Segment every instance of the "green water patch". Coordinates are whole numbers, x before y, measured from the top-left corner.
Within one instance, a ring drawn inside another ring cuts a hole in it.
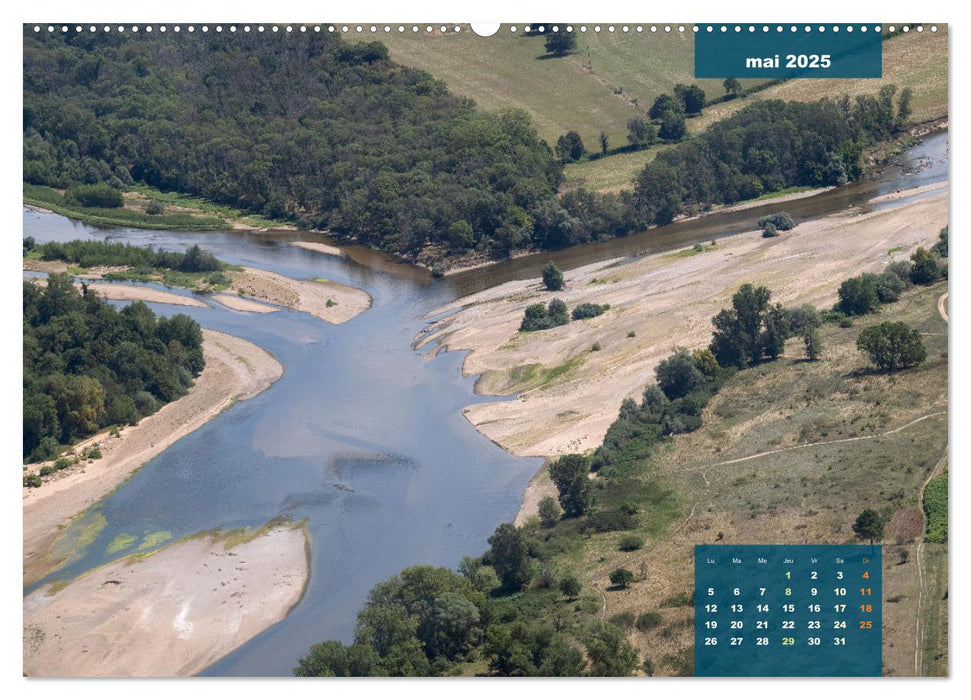
[[[57,563],[46,573],[52,573],[80,559],[94,542],[107,525],[107,519],[101,511],[86,511],[75,518],[72,522],[62,529],[60,533],[50,546],[49,555],[50,560]]]
[[[172,539],[172,533],[169,531],[158,531],[145,536],[138,548],[138,551],[142,552],[157,548],[164,543]]]
[[[127,533],[121,533],[114,538],[109,544],[106,551],[109,555],[117,553],[131,547],[137,539],[135,536]]]

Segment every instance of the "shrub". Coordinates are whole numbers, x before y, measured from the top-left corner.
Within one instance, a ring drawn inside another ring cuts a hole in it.
[[[619,542],[619,550],[626,552],[635,551],[641,549],[644,545],[644,538],[636,535],[624,535]]]
[[[155,201],[150,201],[147,205],[145,209],[146,214],[154,216],[156,215],[160,215],[164,213],[164,209],[163,205],[159,202]]]
[[[205,282],[214,286],[229,286],[229,278],[221,271],[213,271],[205,276]]]
[[[874,312],[879,306],[880,302],[874,284],[874,276],[861,275],[844,281],[838,290],[839,301],[837,305],[838,310],[849,316],[862,315]]]
[[[874,289],[881,303],[891,303],[899,300],[900,295],[908,285],[895,274],[886,270],[882,275],[871,275]]]
[[[609,304],[602,305],[586,302],[577,305],[573,310],[571,316],[573,320],[577,320],[595,317],[601,315],[610,308]]]
[[[627,588],[634,580],[634,573],[626,568],[618,568],[610,573],[609,578],[611,584],[623,588]]]
[[[796,226],[795,222],[787,212],[778,212],[776,213],[762,217],[758,221],[758,226],[764,230],[766,226],[772,224],[778,231],[787,231],[792,229]]]
[[[597,352],[601,350],[601,344],[598,342],[594,342],[591,347],[591,352]]]
[[[36,488],[42,486],[43,482],[40,476],[33,474],[23,475],[23,487]]]
[[[912,265],[910,271],[910,279],[914,284],[921,285],[928,285],[932,284],[941,278],[941,272],[937,262],[926,249],[920,246],[911,257]]]
[[[705,384],[705,376],[699,368],[692,354],[686,348],[676,348],[675,353],[659,363],[655,369],[655,375],[657,383],[667,398],[673,400],[685,396]]]
[[[56,472],[57,468],[52,465],[45,465],[40,468],[39,472],[41,477],[47,476]]]
[[[777,227],[773,223],[769,222],[762,226],[762,237],[765,238],[777,237],[779,235]]]
[[[635,617],[633,613],[629,612],[623,612],[611,616],[608,621],[609,623],[621,628],[629,631],[633,628],[635,621]]]
[[[542,268],[542,277],[545,288],[550,291],[558,291],[563,289],[564,285],[564,276],[554,262],[550,261]]]
[[[910,283],[910,272],[912,265],[909,260],[900,260],[888,264],[884,271],[893,274],[899,278],[908,286]]]
[[[628,338],[631,338],[636,337],[636,333],[634,330],[630,330],[627,335]]]
[[[805,348],[805,353],[808,360],[813,361],[818,360],[821,355],[823,347],[822,342],[817,329],[811,327],[806,330],[803,335],[803,339]]]
[[[622,509],[608,511],[596,511],[590,514],[587,523],[587,527],[597,532],[621,531],[634,529],[637,525],[636,516]]]
[[[662,615],[658,612],[646,612],[639,614],[635,622],[635,625],[638,630],[645,632],[658,627],[662,621]]]
[[[579,580],[574,574],[570,573],[563,576],[559,584],[559,590],[571,600],[578,597],[582,589],[582,585]]]
[[[566,304],[561,299],[552,299],[547,307],[540,303],[531,304],[525,309],[524,317],[519,330],[525,332],[542,330],[569,323],[569,317]]]
[[[548,528],[554,526],[561,516],[562,512],[556,500],[553,496],[546,496],[538,503],[538,512],[542,526]]]
[[[146,391],[138,391],[134,397],[134,404],[140,415],[145,416],[153,414],[158,408],[158,402],[152,394]]]
[[[61,470],[65,469],[70,466],[71,462],[67,458],[61,457],[55,461],[54,465],[57,470]]]
[[[65,193],[65,198],[69,201],[84,207],[103,208],[119,208],[123,206],[124,200],[121,192],[105,184],[101,183],[92,185],[78,185],[68,188]]]

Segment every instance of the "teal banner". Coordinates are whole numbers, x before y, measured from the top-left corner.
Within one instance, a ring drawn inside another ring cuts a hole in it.
[[[695,36],[695,78],[882,78],[882,37],[879,25],[711,25],[701,24]]]

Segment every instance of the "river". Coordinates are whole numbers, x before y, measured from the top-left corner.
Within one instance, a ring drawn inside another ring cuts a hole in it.
[[[324,255],[287,245],[287,241],[319,239],[311,233],[204,233],[95,228],[52,214],[23,210],[23,233],[41,242],[80,238],[120,240],[178,251],[197,243],[227,262],[261,268],[296,278],[325,278],[366,289],[374,298],[372,309],[337,327],[303,313],[246,314],[222,307],[200,308],[150,304],[158,314],[186,313],[206,327],[241,336],[272,352],[284,366],[284,376],[266,392],[236,405],[163,452],[69,528],[64,541],[84,531],[87,520],[99,513],[108,523],[71,563],[46,580],[71,578],[112,559],[107,546],[121,532],[141,537],[165,531],[175,538],[218,527],[258,526],[279,515],[307,520],[311,541],[311,575],[304,597],[288,617],[208,668],[203,675],[286,675],[314,642],[335,638],[350,642],[356,614],[373,585],[410,565],[419,563],[455,567],[463,555],[480,555],[497,525],[515,517],[526,484],[542,460],[513,457],[481,435],[462,416],[463,406],[496,399],[474,395],[473,379],[461,376],[462,353],[442,353],[429,360],[410,346],[429,312],[462,295],[513,279],[534,275],[549,258],[564,267],[670,249],[751,229],[759,216],[783,207],[799,220],[865,204],[873,196],[947,180],[947,132],[928,137],[876,176],[814,197],[737,212],[725,212],[615,240],[535,255],[433,281],[426,272],[365,249],[349,247],[347,257]]]

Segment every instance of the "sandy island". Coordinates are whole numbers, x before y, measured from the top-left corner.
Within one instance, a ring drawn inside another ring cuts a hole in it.
[[[24,585],[37,580],[63,563],[54,557],[51,546],[55,541],[60,527],[124,482],[140,467],[179,439],[200,427],[236,401],[251,397],[266,389],[282,375],[283,367],[270,353],[242,338],[203,328],[203,346],[206,366],[186,396],[164,406],[156,413],[143,419],[136,425],[123,428],[117,438],[103,432],[76,445],[72,450],[79,455],[86,446],[98,443],[103,455],[101,459],[75,465],[46,478],[42,488],[23,488],[24,556]],[[28,471],[36,473],[40,465],[28,465]]]
[[[653,379],[653,368],[677,346],[700,347],[710,341],[710,319],[722,308],[729,306],[732,293],[744,282],[766,285],[773,291],[773,300],[788,305],[810,303],[826,308],[834,303],[841,280],[864,271],[878,272],[891,260],[907,258],[919,245],[930,246],[948,220],[948,190],[934,187],[921,199],[869,214],[853,209],[802,224],[776,238],[764,239],[755,231],[719,239],[715,247],[639,257],[628,262],[600,262],[566,272],[566,290],[548,293],[536,279],[510,282],[461,299],[434,312],[458,311],[431,326],[430,332],[418,337],[418,347],[438,340],[450,350],[470,349],[463,366],[465,376],[480,375],[476,388],[479,394],[498,395],[520,394],[514,401],[476,404],[466,408],[463,414],[487,437],[518,456],[553,456],[569,452],[582,452],[598,446],[624,398],[637,397]],[[561,297],[571,308],[580,302],[609,303],[611,308],[603,316],[536,333],[517,332],[526,305]],[[533,481],[527,499],[538,503],[542,479]],[[915,189],[901,193],[901,197],[916,195]]]
[[[278,310],[278,309],[270,305],[254,301],[250,299],[232,294],[222,293],[212,295],[212,298],[227,307],[239,311],[257,313],[272,313]]]
[[[302,280],[292,279],[269,271],[246,267],[241,271],[227,272],[232,288],[226,292],[234,292],[240,296],[257,301],[262,301],[311,314],[329,323],[340,324],[369,309],[372,302],[371,296],[363,290],[324,279],[312,280]],[[223,301],[228,306],[232,306],[227,301]]]
[[[173,544],[143,559],[121,559],[89,572],[59,590],[37,589],[24,599],[24,672],[29,676],[58,677],[96,676],[105,677],[165,677],[194,675],[285,616],[301,598],[309,572],[305,528],[281,525],[229,549],[221,538],[206,535]]]
[[[288,244],[292,246],[309,250],[323,254],[338,256],[343,257],[345,254],[341,248],[323,243],[303,241],[293,241]]]

